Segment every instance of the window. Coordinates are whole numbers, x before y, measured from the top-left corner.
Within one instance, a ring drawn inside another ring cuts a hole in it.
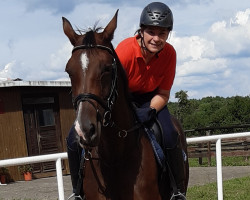
[[[42,126],[51,126],[55,125],[55,121],[53,109],[40,109],[38,110],[39,120],[39,125]]]

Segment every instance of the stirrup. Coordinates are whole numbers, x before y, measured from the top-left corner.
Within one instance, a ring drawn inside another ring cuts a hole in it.
[[[172,200],[186,200],[186,198],[185,194],[184,194],[180,192],[176,193],[178,194],[173,194],[171,198],[169,199]]]
[[[86,198],[82,198],[80,195],[76,196],[74,192],[73,194],[70,195],[67,200],[69,200],[73,198],[83,200]]]

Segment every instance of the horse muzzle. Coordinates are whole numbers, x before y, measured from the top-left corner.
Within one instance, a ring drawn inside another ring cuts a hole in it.
[[[80,138],[80,145],[83,146],[94,147],[98,145],[99,143],[101,131],[101,121],[96,118],[96,114],[94,109],[91,113],[89,109],[88,112],[84,112],[82,107],[81,104],[78,108],[77,112],[77,116],[75,121],[74,123],[75,129]],[[82,103],[83,102],[79,103],[82,104]]]
[[[83,148],[83,146],[94,147],[98,145],[99,143],[100,135],[100,131],[95,124],[90,123],[86,128],[86,126],[82,127],[81,123],[80,123],[76,120],[74,124],[75,128],[76,131],[80,138],[80,144]]]

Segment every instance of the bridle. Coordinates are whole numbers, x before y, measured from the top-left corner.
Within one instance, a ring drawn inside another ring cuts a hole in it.
[[[111,118],[112,118],[111,114],[112,108],[118,94],[117,91],[117,65],[113,50],[110,48],[106,46],[100,45],[95,45],[89,44],[91,45],[83,45],[75,46],[72,51],[72,53],[78,50],[83,49],[89,49],[96,48],[101,49],[107,51],[113,57],[112,68],[112,77],[111,88],[110,93],[106,101],[103,100],[98,96],[94,94],[90,93],[82,93],[73,98],[73,103],[75,110],[77,110],[79,103],[82,102],[86,101],[90,103],[96,110],[97,114],[97,118],[102,121],[103,126],[107,126],[111,125]],[[101,118],[98,108],[94,105],[92,100],[96,101],[105,111],[104,110],[104,114]]]

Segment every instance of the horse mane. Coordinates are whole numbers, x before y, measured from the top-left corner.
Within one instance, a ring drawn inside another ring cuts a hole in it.
[[[127,103],[128,101],[132,109],[134,109],[132,105],[131,98],[132,100],[131,93],[129,91],[128,81],[126,73],[116,53],[112,45],[112,49],[114,53],[114,55],[117,63],[117,67],[118,65],[120,69],[120,75],[122,76],[120,76],[124,84],[124,90],[126,99],[127,97]]]

